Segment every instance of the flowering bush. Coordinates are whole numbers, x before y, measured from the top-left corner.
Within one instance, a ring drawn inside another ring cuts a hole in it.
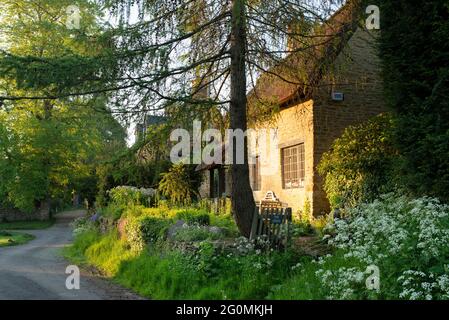
[[[81,234],[89,231],[93,231],[97,229],[95,223],[92,219],[85,217],[80,217],[71,222],[70,226],[72,227],[72,232],[74,237],[75,237]]]
[[[390,193],[368,204],[362,204],[348,211],[350,218],[346,220],[336,220],[334,226],[336,235],[328,243],[346,251],[345,257],[357,259],[367,265],[374,265],[379,266],[383,282],[378,296],[382,297],[412,299],[443,299],[449,296],[448,286],[449,264],[449,206],[442,204],[437,200],[427,197],[411,200],[403,196],[399,198]],[[346,272],[338,278],[351,279],[351,272]]]
[[[138,188],[130,186],[119,186],[107,191],[112,201],[117,205],[125,206],[132,205],[138,205],[140,204],[147,205],[151,203],[151,199],[156,195],[156,190],[151,188]]]

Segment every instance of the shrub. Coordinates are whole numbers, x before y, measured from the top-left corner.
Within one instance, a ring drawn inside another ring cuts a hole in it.
[[[166,234],[166,232],[172,221],[171,220],[148,216],[143,216],[136,217],[128,217],[127,222],[125,227],[126,237],[126,241],[130,246],[132,251],[137,252],[142,251],[147,243],[154,243],[160,240],[163,240]]]
[[[122,205],[118,205],[114,203],[110,203],[109,205],[101,209],[101,212],[102,216],[110,218],[115,221],[119,219],[122,215],[125,209],[126,208]]]
[[[210,217],[210,225],[216,226],[221,228],[225,230],[227,232],[227,236],[237,237],[240,233],[239,232],[233,216],[229,214],[227,215],[217,215],[211,214]]]
[[[321,235],[324,233],[324,229],[328,223],[333,219],[332,215],[323,215],[318,217],[314,217],[311,212],[311,207],[310,200],[306,199],[303,210],[299,210],[297,214],[293,216],[292,232],[294,236],[303,236],[316,234]]]
[[[162,178],[159,184],[159,190],[163,196],[167,197],[173,205],[174,204],[188,205],[197,197],[198,193],[197,191],[201,182],[201,177],[198,172],[195,172],[195,167],[190,167],[181,163],[172,166],[168,172],[161,174]]]
[[[301,236],[313,235],[314,234],[314,230],[311,224],[307,222],[296,222],[296,221],[292,223],[292,235],[296,237]]]
[[[397,159],[397,153],[392,144],[392,130],[394,123],[390,115],[385,114],[373,118],[366,123],[356,126],[348,127],[340,137],[333,144],[331,150],[323,155],[318,168],[319,173],[325,178],[324,188],[333,209],[348,206],[354,206],[363,201],[371,201],[381,194],[392,191],[394,184],[393,173]]]
[[[143,240],[147,243],[154,242],[165,239],[166,233],[172,221],[170,220],[158,218],[150,217],[145,217],[142,219],[140,219],[140,229],[142,233]]]
[[[176,214],[176,219],[185,221],[188,224],[210,225],[210,217],[208,213],[206,212],[201,210],[189,209],[190,210],[185,210],[181,211]]]
[[[385,95],[389,108],[394,111],[399,120],[394,133],[395,142],[403,158],[401,174],[402,180],[411,192],[418,195],[430,195],[449,202],[449,89],[449,66],[447,54],[449,50],[448,42],[449,34],[449,9],[446,1],[432,0],[421,2],[419,6],[410,6],[410,0],[382,0],[378,1],[382,15],[382,31],[379,38],[379,46]],[[402,36],[398,42],[398,35]],[[432,48],[431,55],[428,48]],[[422,12],[429,13],[424,16]]]

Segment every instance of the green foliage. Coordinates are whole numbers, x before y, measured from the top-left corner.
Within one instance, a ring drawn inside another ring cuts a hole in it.
[[[0,183],[0,201],[14,206],[25,211],[32,212],[35,208],[37,203],[49,198],[61,199],[68,203],[71,199],[72,191],[76,191],[81,196],[92,199],[96,192],[95,165],[95,159],[103,152],[110,141],[103,136],[103,131],[108,131],[109,121],[108,116],[103,114],[90,114],[89,108],[81,108],[58,105],[51,106],[51,115],[45,115],[41,105],[32,105],[28,109],[36,113],[26,112],[19,107],[9,111],[0,110],[0,169],[2,176]]]
[[[155,243],[165,239],[166,233],[167,230],[172,223],[172,219],[163,218],[159,216],[149,215],[142,211],[142,214],[133,216],[128,213],[126,217],[126,224],[125,228],[126,236],[126,241],[130,246],[132,251],[137,252],[141,252],[144,248],[146,244]]]
[[[220,215],[210,214],[210,225],[219,227],[226,231],[230,237],[236,237],[240,234],[237,228],[234,217],[230,214],[226,215]]]
[[[75,246],[76,250],[81,251],[83,245],[89,244],[88,245],[84,252],[84,256],[87,261],[99,267],[108,275],[113,275],[117,273],[120,267],[121,262],[134,257],[134,253],[124,241],[119,239],[117,232],[111,232],[97,239],[96,242],[88,244],[87,242],[91,239],[95,239],[96,235],[93,233],[87,233],[87,237],[81,236],[81,247]]]
[[[187,209],[189,210],[184,210],[177,213],[176,215],[176,219],[185,221],[188,224],[210,225],[210,215],[206,212],[201,210]]]
[[[120,205],[115,205],[117,204],[110,203],[109,205],[101,209],[101,215],[105,217],[110,218],[114,221],[119,220],[125,210],[125,207]]]
[[[166,236],[166,232],[171,223],[170,220],[152,217],[145,217],[139,220],[140,226],[140,232],[141,230],[143,240],[147,243],[152,243],[156,242],[160,240],[164,240]]]
[[[304,206],[302,215],[303,214],[306,217],[311,217],[312,215],[311,207],[311,203],[308,197],[307,197],[304,202]]]
[[[49,199],[70,202],[73,190],[82,196],[92,200],[96,192],[95,183],[95,162],[103,152],[116,149],[119,144],[124,145],[124,131],[106,107],[107,101],[104,95],[93,95],[84,98],[74,97],[63,99],[2,101],[0,114],[0,203],[6,203],[27,212],[33,211],[38,204]],[[100,50],[106,49],[104,39],[90,37],[99,31],[95,15],[100,12],[91,2],[82,0],[76,1],[76,5],[82,10],[82,28],[77,32],[70,30],[66,27],[61,15],[72,2],[65,0],[58,1],[46,0],[37,2],[22,0],[5,0],[0,3],[0,30],[8,30],[2,39],[2,49],[8,50],[0,52],[0,90],[10,95],[20,96],[63,95],[65,87],[71,86],[76,82],[80,83],[83,77],[93,76],[90,62],[97,63],[90,58]]]
[[[65,252],[72,259],[93,264],[121,283],[152,299],[390,299],[447,299],[449,295],[449,232],[449,207],[431,198],[412,199],[391,194],[347,210],[347,218],[333,221],[321,219],[320,224],[327,222],[326,238],[330,247],[335,249],[333,253],[314,259],[308,256],[298,256],[290,251],[284,252],[261,251],[251,242],[244,238],[237,239],[233,248],[218,249],[209,241],[219,238],[205,226],[194,225],[179,229],[173,240],[183,242],[204,241],[187,250],[177,249],[164,240],[168,228],[182,212],[189,212],[193,216],[205,213],[191,209],[148,208],[137,206],[128,208],[123,216],[128,221],[125,239],[120,239],[115,231],[101,236],[95,229],[87,228],[77,235],[73,246]],[[365,282],[370,273],[366,267],[374,265],[380,268],[380,291],[367,290]],[[210,222],[224,225],[230,221],[229,217],[210,215]],[[309,225],[315,225],[319,223],[309,221]]]
[[[300,236],[304,236],[313,235],[315,231],[309,221],[298,221],[293,223],[292,224],[292,229],[291,231],[293,236],[297,237]]]
[[[134,186],[140,188],[152,188],[158,185],[161,178],[161,173],[166,172],[170,167],[170,162],[164,159],[167,152],[168,146],[166,142],[168,139],[169,127],[165,125],[158,125],[148,128],[147,134],[147,140],[138,141],[129,149],[121,149],[112,156],[107,158],[101,165],[97,167],[97,174],[99,177],[99,193],[97,199],[98,204],[102,206],[106,206],[108,199],[107,191],[117,186],[123,185]]]
[[[189,205],[197,196],[197,191],[201,181],[201,177],[199,173],[195,171],[195,166],[189,166],[179,163],[172,166],[168,172],[162,174],[162,178],[159,184],[159,190],[163,196],[167,197],[173,204]]]
[[[319,173],[325,178],[324,187],[333,209],[348,206],[354,206],[360,202],[373,200],[380,194],[391,190],[394,186],[394,170],[397,159],[397,153],[392,144],[392,130],[394,123],[390,115],[385,114],[373,118],[366,123],[355,126],[349,127],[344,131],[343,135],[334,142],[331,150],[323,155],[318,168]]]
[[[447,54],[449,50],[449,7],[447,1],[433,0],[423,2],[403,0],[379,0],[382,17],[382,30],[379,43],[380,55],[383,65],[384,86],[388,104],[398,119],[393,138],[402,158],[401,172],[402,182],[413,194],[436,196],[445,201],[449,200],[449,128],[449,58]]]
[[[100,240],[101,236],[97,230],[90,230],[76,235],[74,245],[64,247],[63,252],[64,255],[70,258],[73,262],[78,263],[86,263],[87,259],[85,254],[87,249],[95,243]]]

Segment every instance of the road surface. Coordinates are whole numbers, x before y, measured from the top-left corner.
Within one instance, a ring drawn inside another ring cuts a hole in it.
[[[49,229],[42,230],[22,231],[34,235],[35,239],[24,245],[0,248],[0,300],[18,299],[22,300],[31,299],[40,299],[44,300],[63,299],[74,300],[85,299],[89,300],[114,299],[138,299],[139,297],[128,291],[89,271],[81,270],[80,285],[80,290],[67,290],[66,285],[66,267],[72,264],[61,257],[61,248],[68,244],[73,239],[69,224],[74,218],[84,215],[83,210],[65,212],[57,215],[55,224]]]

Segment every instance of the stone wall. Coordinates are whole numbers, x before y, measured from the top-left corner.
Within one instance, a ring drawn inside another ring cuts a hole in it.
[[[296,213],[304,208],[304,203],[306,199],[312,200],[313,192],[313,153],[314,149],[313,128],[313,101],[311,100],[304,103],[282,110],[275,122],[262,126],[265,129],[273,129],[276,139],[277,147],[271,146],[268,141],[268,130],[267,133],[267,152],[269,149],[270,154],[266,153],[260,149],[261,141],[252,149],[253,153],[259,155],[261,159],[260,169],[261,173],[261,186],[260,191],[253,191],[255,201],[259,201],[264,198],[267,191],[273,191],[282,203],[286,203]],[[294,146],[302,143],[304,144],[305,160],[305,179],[303,187],[288,189],[283,189],[281,157],[281,152],[282,148]]]
[[[50,209],[49,205],[43,205],[38,209],[31,213],[25,213],[19,210],[14,208],[10,208],[0,207],[0,222],[28,221],[33,220],[41,220],[41,221],[50,219]]]
[[[316,97],[313,109],[314,118],[314,168],[318,165],[324,152],[328,151],[333,143],[343,132],[349,126],[359,124],[386,110],[383,96],[382,83],[380,75],[380,62],[374,47],[376,34],[359,28],[352,37],[333,65],[333,71],[325,78]],[[312,207],[315,215],[329,212],[329,203],[323,188],[323,178],[315,171]],[[344,101],[338,102],[331,100],[331,91],[344,93]]]

